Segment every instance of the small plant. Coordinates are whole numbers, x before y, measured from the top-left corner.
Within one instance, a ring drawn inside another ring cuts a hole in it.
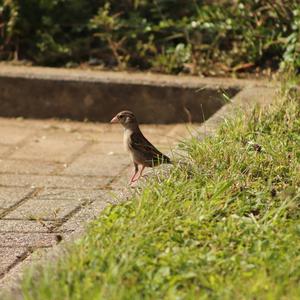
[[[299,7],[295,8],[292,12],[293,16],[293,22],[291,26],[292,30],[292,33],[287,37],[285,41],[286,45],[286,49],[283,55],[283,60],[281,64],[281,68],[284,69],[288,67],[288,66],[292,66],[295,69],[300,69],[300,4]]]
[[[103,43],[104,48],[107,45],[110,50],[113,57],[117,63],[119,69],[124,69],[129,58],[126,54],[126,50],[123,49],[123,44],[126,40],[126,35],[117,39],[116,37],[121,30],[123,26],[122,21],[119,19],[120,13],[118,14],[110,15],[110,4],[106,3],[103,8],[100,8],[97,15],[91,20],[90,24],[90,28],[95,31],[94,36],[100,39]]]

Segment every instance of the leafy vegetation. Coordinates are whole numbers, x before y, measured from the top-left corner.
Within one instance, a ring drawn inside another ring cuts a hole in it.
[[[300,299],[300,228],[299,224],[300,186],[300,96],[294,91],[286,91],[268,111],[261,111],[258,107],[248,116],[240,116],[233,120],[227,120],[215,136],[200,142],[195,138],[182,144],[187,153],[183,164],[175,165],[168,177],[159,176],[147,183],[145,188],[126,203],[110,207],[90,227],[87,235],[70,248],[67,256],[60,259],[56,265],[46,267],[37,278],[28,274],[23,278],[24,299]]]
[[[255,71],[263,69],[274,69],[292,64],[295,68],[300,68],[300,5],[298,0],[283,1],[255,0],[183,0],[157,0],[153,1],[141,0],[112,1],[96,0],[0,0],[0,59],[7,60],[15,59],[28,60],[41,65],[77,66],[85,63],[102,67],[146,69],[168,73],[177,73],[182,72],[205,75],[218,75],[230,72]]]

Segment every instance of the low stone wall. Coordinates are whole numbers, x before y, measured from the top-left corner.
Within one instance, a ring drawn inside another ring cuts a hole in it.
[[[186,76],[172,76],[164,75],[117,72],[89,71],[30,67],[19,67],[0,65],[0,116],[6,117],[45,118],[67,118],[75,120],[86,120],[102,122],[107,122],[119,111],[127,109],[134,111],[137,115],[141,123],[156,123],[201,122],[208,118],[224,105],[223,91],[231,98],[246,86],[258,84],[256,81],[249,81],[225,79],[204,79]]]

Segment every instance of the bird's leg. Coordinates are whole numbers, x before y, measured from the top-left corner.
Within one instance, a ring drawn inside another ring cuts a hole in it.
[[[145,170],[145,165],[144,167],[143,165],[140,171],[139,175],[135,180],[135,181],[139,180],[139,179],[142,175],[144,168]]]
[[[130,180],[129,184],[131,184],[135,181],[137,180],[134,179],[136,175],[138,172],[138,164],[134,163],[134,169],[135,167],[134,172],[134,173]]]

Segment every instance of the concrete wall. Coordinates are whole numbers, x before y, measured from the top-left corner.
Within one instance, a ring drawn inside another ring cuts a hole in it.
[[[202,122],[203,118],[207,119],[225,103],[220,88],[222,88],[231,97],[241,90],[242,86],[238,84],[231,84],[224,80],[224,84],[219,80],[217,85],[213,80],[210,85],[206,80],[182,78],[169,76],[152,75],[151,80],[147,77],[133,75],[121,73],[99,73],[69,72],[52,69],[49,74],[48,69],[39,68],[39,73],[31,72],[34,68],[21,69],[23,73],[13,68],[6,72],[0,66],[0,116],[7,117],[44,118],[67,118],[75,120],[82,120],[87,119],[92,121],[107,122],[119,111],[127,109],[135,112],[141,123],[171,123],[192,121],[197,122]]]

